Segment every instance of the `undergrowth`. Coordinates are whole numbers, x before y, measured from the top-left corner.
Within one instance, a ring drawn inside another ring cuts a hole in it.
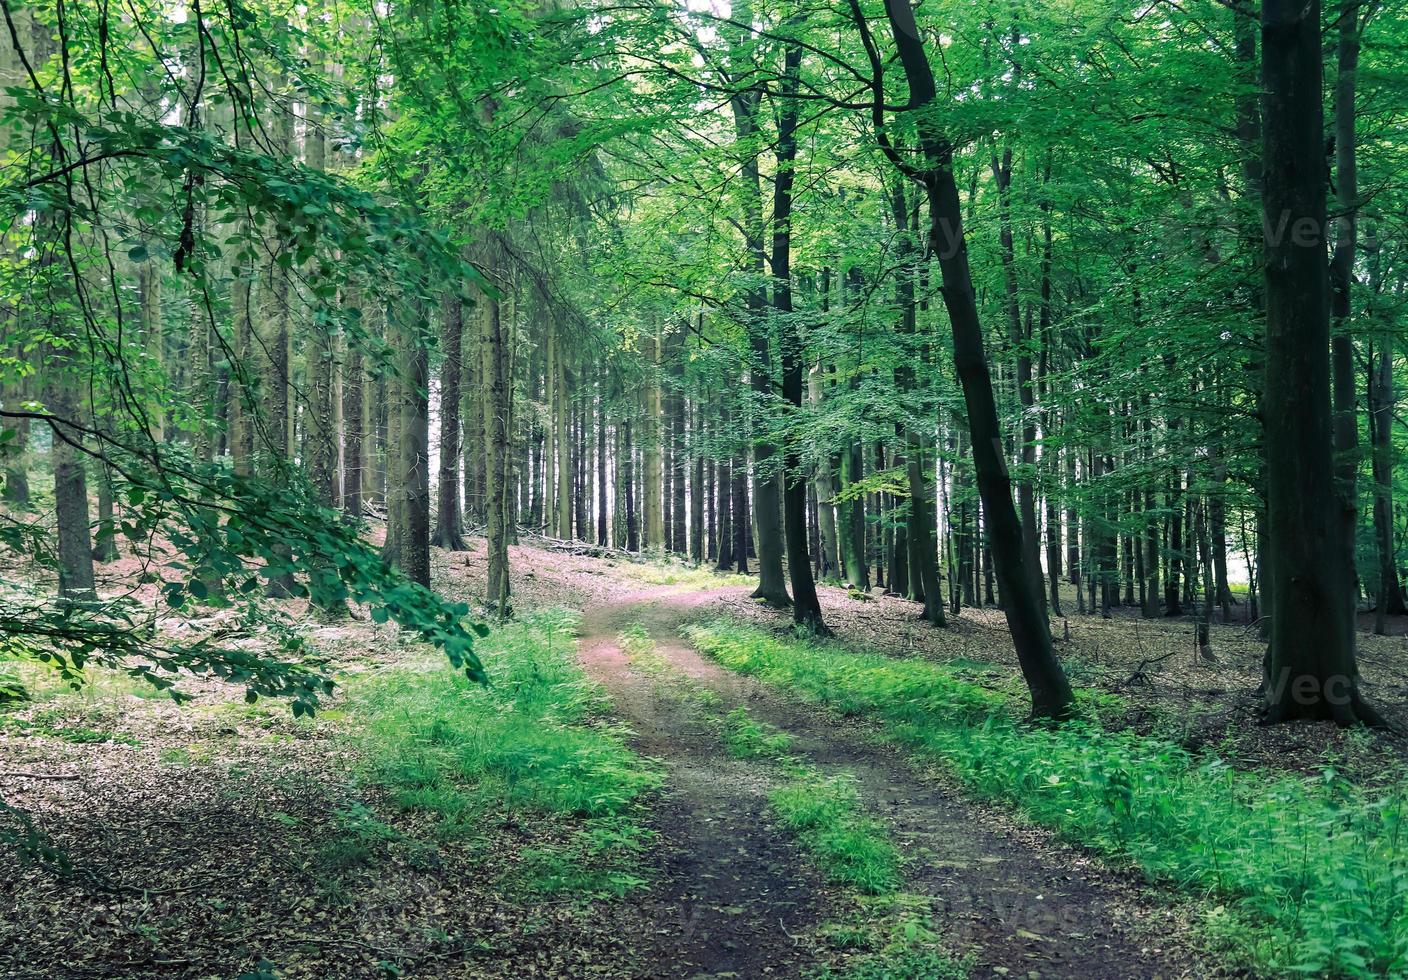
[[[532,892],[570,892],[587,895],[620,895],[643,882],[632,870],[652,833],[640,822],[641,795],[661,785],[659,770],[626,746],[625,732],[610,722],[603,693],[583,672],[573,656],[576,615],[552,609],[499,628],[479,645],[490,681],[487,687],[449,673],[432,657],[417,665],[386,669],[349,682],[350,714],[362,720],[361,735],[369,781],[384,788],[401,808],[432,816],[441,841],[472,840],[482,825],[523,813],[554,818],[563,826],[523,853],[515,883]]]
[[[1210,935],[1239,960],[1275,975],[1396,976],[1408,969],[1408,845],[1401,834],[1408,805],[1402,786],[1368,792],[1328,770],[1312,780],[1234,769],[1214,754],[1195,756],[1170,741],[1099,729],[1088,721],[1040,728],[1021,722],[1007,697],[963,679],[962,670],[938,663],[851,652],[801,639],[779,639],[738,622],[719,620],[690,629],[694,644],[729,668],[790,689],[841,712],[878,719],[890,738],[942,763],[977,795],[1014,804],[1033,819],[1104,854],[1132,862],[1153,879],[1222,901],[1206,918]]]

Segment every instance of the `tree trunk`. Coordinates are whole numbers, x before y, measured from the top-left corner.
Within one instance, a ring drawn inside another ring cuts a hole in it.
[[[734,457],[731,466],[732,485],[731,489],[733,542],[732,549],[735,568],[738,573],[747,575],[749,571],[750,542],[752,533],[746,458],[742,453]]]
[[[643,449],[644,457],[643,490],[645,509],[645,547],[652,551],[663,551],[667,546],[664,523],[664,481],[662,396],[659,376],[662,362],[661,338],[657,328],[653,350],[655,369],[652,379],[645,391],[645,411],[646,431]]]
[[[1063,719],[1074,711],[1073,694],[1054,652],[1045,617],[1044,596],[1032,586],[1035,578],[1026,561],[1023,532],[1011,494],[1011,484],[1003,457],[1000,428],[964,238],[961,205],[953,173],[953,147],[938,128],[933,110],[937,95],[934,78],[909,0],[886,0],[886,9],[899,58],[909,84],[910,107],[914,108],[925,170],[916,174],[927,190],[930,210],[930,249],[937,254],[943,278],[942,293],[949,316],[954,346],[954,362],[964,396],[983,511],[1005,613],[1015,650],[1031,694],[1033,715]],[[851,0],[853,15],[864,35],[874,77],[877,136],[889,145],[883,131],[883,61],[871,42],[858,0]],[[906,166],[896,151],[890,150],[895,164]]]
[[[685,400],[679,385],[683,380],[677,377],[670,398],[671,500],[671,527],[670,548],[674,553],[682,555],[687,554],[687,477],[689,462],[685,444]]]
[[[733,479],[731,462],[727,455],[722,455],[716,466],[716,500],[718,549],[715,570],[723,572],[732,570],[734,563],[734,534],[732,520],[732,491]],[[722,432],[728,434],[729,414],[726,405],[719,405],[719,427]]]
[[[1368,391],[1370,410],[1370,435],[1373,448],[1374,508],[1374,528],[1378,561],[1378,572],[1375,632],[1382,636],[1386,631],[1385,618],[1390,615],[1400,616],[1408,613],[1396,566],[1396,551],[1393,538],[1394,512],[1392,493],[1393,453],[1393,410],[1394,402],[1392,341],[1385,338],[1379,341],[1379,349],[1371,352]]]
[[[762,205],[757,143],[759,138],[759,94],[754,91],[742,91],[730,98],[738,141],[745,147],[753,147],[743,161],[741,186],[744,197],[744,223],[747,259],[746,271],[759,284],[748,290],[744,318],[750,353],[749,373],[755,401],[749,419],[754,437],[753,451],[752,510],[757,526],[757,550],[760,583],[751,595],[779,608],[790,604],[783,569],[783,524],[780,513],[780,481],[773,459],[777,451],[759,413],[768,411],[774,397],[766,296],[761,284],[765,271]]]
[[[631,552],[640,551],[640,540],[635,491],[634,446],[632,436],[632,423],[629,417],[622,420],[623,450],[618,464],[620,473],[619,478],[624,487],[624,498],[626,538],[626,549]]]
[[[865,560],[865,521],[864,498],[863,494],[853,494],[846,497],[838,506],[841,542],[841,560],[845,580],[850,587],[862,591],[868,591],[870,587],[867,564]],[[847,492],[863,475],[863,458],[860,444],[854,443],[841,451],[840,475],[843,493]]]
[[[773,202],[772,285],[781,360],[783,398],[799,416],[803,402],[805,353],[793,309],[791,270],[791,239],[792,199],[797,151],[796,134],[801,106],[794,97],[798,89],[802,49],[799,44],[786,45],[781,92],[786,101],[780,105]],[[806,478],[800,442],[794,435],[788,438],[784,446],[783,484],[784,530],[788,572],[791,586],[794,623],[814,633],[830,635],[823,621],[808,552],[806,516],[807,503]],[[786,599],[785,591],[778,597],[765,597]]]
[[[342,504],[344,512],[354,520],[360,520],[363,512],[363,475],[365,464],[365,443],[367,426],[364,369],[360,344],[354,340],[347,348],[342,396],[343,434],[343,483]],[[343,305],[356,309],[362,308],[361,295],[358,290],[348,290],[343,297]]]
[[[441,367],[440,396],[440,430],[436,528],[431,544],[451,551],[464,551],[466,547],[463,537],[459,475],[460,459],[460,417],[463,334],[463,303],[456,297],[447,296],[442,305],[441,344],[444,360]]]
[[[413,582],[430,587],[429,529],[430,513],[429,475],[429,405],[428,400],[429,356],[417,322],[398,322],[398,371],[401,381],[397,406],[399,418],[395,449],[397,461],[397,482],[401,488],[401,509],[399,535],[396,544],[396,564]],[[425,314],[418,306],[410,315],[418,320]]]
[[[691,561],[697,566],[702,564],[707,558],[705,543],[705,503],[709,496],[706,486],[705,465],[703,454],[703,419],[698,401],[692,405],[691,420],[691,470],[689,499],[690,509],[690,526],[689,541]]]
[[[1267,316],[1265,395],[1267,498],[1273,587],[1271,637],[1264,690],[1268,723],[1301,718],[1329,718],[1343,725],[1382,721],[1359,695],[1353,624],[1353,586],[1340,540],[1343,510],[1336,492],[1329,355],[1329,287],[1326,262],[1326,196],[1321,94],[1321,12],[1319,0],[1262,0],[1265,277]]]
[[[486,356],[483,362],[484,384],[482,396],[487,438],[485,447],[486,503],[488,565],[486,589],[487,602],[500,619],[511,615],[508,559],[510,476],[510,444],[508,422],[511,394],[508,353],[509,346],[503,321],[501,300],[484,295],[480,300],[485,307],[483,322]]]

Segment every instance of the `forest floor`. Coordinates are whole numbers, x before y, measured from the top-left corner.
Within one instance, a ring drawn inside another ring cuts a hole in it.
[[[57,849],[45,867],[4,854],[0,872],[0,978],[168,977],[875,977],[912,975],[869,972],[857,949],[914,941],[939,950],[954,973],[918,972],[914,976],[1123,978],[1217,975],[1218,960],[1195,935],[1188,903],[999,808],[971,801],[940,771],[907,758],[861,719],[844,719],[725,669],[695,652],[680,627],[723,612],[787,635],[790,617],[748,600],[748,580],[667,564],[593,558],[526,545],[510,549],[519,612],[554,606],[582,610],[577,660],[605,694],[633,749],[659,766],[662,779],[643,804],[644,846],[632,870],[640,884],[621,895],[532,892],[513,885],[528,853],[576,833],[572,819],[513,806],[489,814],[467,840],[445,840],[421,813],[394,806],[388,791],[367,780],[355,712],[336,699],[313,720],[293,720],[283,704],[244,705],[241,689],[212,682],[185,685],[198,697],[186,707],[111,677],[76,695],[53,692],[0,713],[0,801],[23,812]],[[1054,628],[1077,683],[1121,694],[1121,726],[1219,750],[1232,763],[1309,770],[1331,764],[1371,781],[1396,778],[1402,742],[1311,724],[1264,730],[1253,723],[1260,645],[1243,624],[1214,626],[1215,665],[1199,661],[1187,620],[1142,620],[1123,610],[1113,620],[1074,616]],[[873,652],[983,665],[984,682],[1000,690],[1018,684],[1000,611],[967,609],[947,631],[923,625],[907,600],[822,588],[823,607],[840,644]],[[901,860],[884,902],[830,873],[773,805],[799,768],[853,788],[860,821],[888,838]],[[349,678],[372,676],[422,655],[391,628],[361,620],[310,625],[310,639]],[[1365,637],[1362,653],[1369,694],[1399,719],[1408,680],[1396,665],[1404,639]],[[473,598],[483,580],[483,541],[465,553],[435,552],[436,587],[452,598]],[[790,762],[732,752],[721,732],[737,718],[787,738]]]

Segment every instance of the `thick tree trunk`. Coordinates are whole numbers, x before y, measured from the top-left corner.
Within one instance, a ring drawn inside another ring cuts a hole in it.
[[[754,398],[749,420],[754,439],[753,447],[752,512],[757,525],[757,552],[760,584],[751,595],[780,608],[790,604],[783,568],[784,541],[781,514],[781,482],[774,459],[777,450],[759,412],[767,413],[775,396],[768,328],[767,300],[761,282],[765,274],[765,254],[761,192],[757,142],[759,138],[759,97],[757,92],[740,92],[730,99],[738,140],[746,148],[751,148],[743,161],[741,186],[744,197],[744,222],[748,272],[759,284],[748,290],[744,326],[748,337],[750,356],[749,375]]]
[[[96,598],[88,491],[83,452],[78,447],[82,437],[80,431],[68,423],[78,420],[78,405],[74,394],[76,379],[71,376],[71,368],[59,360],[63,355],[51,348],[46,358],[47,390],[45,394],[45,407],[54,420],[50,422],[54,484],[55,513],[57,528],[58,589],[60,599],[67,601],[84,601]]]
[[[399,532],[396,543],[395,564],[414,582],[429,587],[430,581],[429,525],[430,520],[429,465],[429,405],[428,401],[429,355],[416,323],[398,322],[398,371],[401,381],[399,386],[397,440],[394,444],[396,456],[396,481],[400,486],[401,507]],[[412,315],[418,317],[425,312],[417,308]]]
[[[1322,116],[1321,10],[1319,0],[1262,0],[1265,275],[1267,322],[1265,409],[1268,513],[1272,572],[1271,640],[1264,689],[1267,721],[1274,723],[1299,718],[1329,718],[1343,725],[1382,721],[1359,696],[1353,622],[1354,584],[1344,561],[1342,507],[1336,492],[1329,355],[1329,287],[1326,262],[1326,190]]]

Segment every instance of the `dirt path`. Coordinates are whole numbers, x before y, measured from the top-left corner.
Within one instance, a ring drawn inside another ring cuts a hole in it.
[[[619,711],[639,731],[642,750],[665,761],[670,790],[662,816],[668,876],[656,900],[679,912],[653,952],[654,976],[692,976],[682,963],[710,974],[787,975],[798,966],[789,935],[795,935],[820,912],[807,862],[768,825],[756,767],[732,761],[679,697],[662,696],[661,680],[632,667],[615,637],[627,624],[642,624],[677,677],[716,692],[725,711],[744,704],[752,714],[792,734],[797,752],[820,769],[854,774],[869,807],[890,823],[894,838],[907,859],[906,890],[932,897],[941,934],[978,957],[974,976],[1118,978],[1208,975],[1181,950],[1162,948],[1169,937],[1185,931],[1175,910],[1151,898],[1134,879],[1101,869],[1080,852],[1053,846],[1047,838],[966,802],[935,780],[923,778],[891,749],[875,743],[865,728],[798,704],[706,660],[683,641],[677,628],[703,608],[739,597],[739,588],[697,592],[655,587],[617,596],[587,614],[581,656],[589,671],[608,688]],[[677,971],[666,969],[674,954],[682,961]]]
[[[767,781],[758,764],[732,759],[689,703],[662,687],[661,681],[633,667],[617,639],[621,630],[639,619],[647,604],[670,590],[662,588],[628,596],[590,610],[584,618],[579,656],[586,668],[609,692],[615,709],[636,731],[636,748],[666,766],[668,786],[654,813],[664,861],[662,880],[640,903],[644,919],[657,925],[639,952],[643,976],[666,978],[745,977],[796,977],[813,956],[798,937],[823,916],[827,891],[798,848],[766,819]]]

